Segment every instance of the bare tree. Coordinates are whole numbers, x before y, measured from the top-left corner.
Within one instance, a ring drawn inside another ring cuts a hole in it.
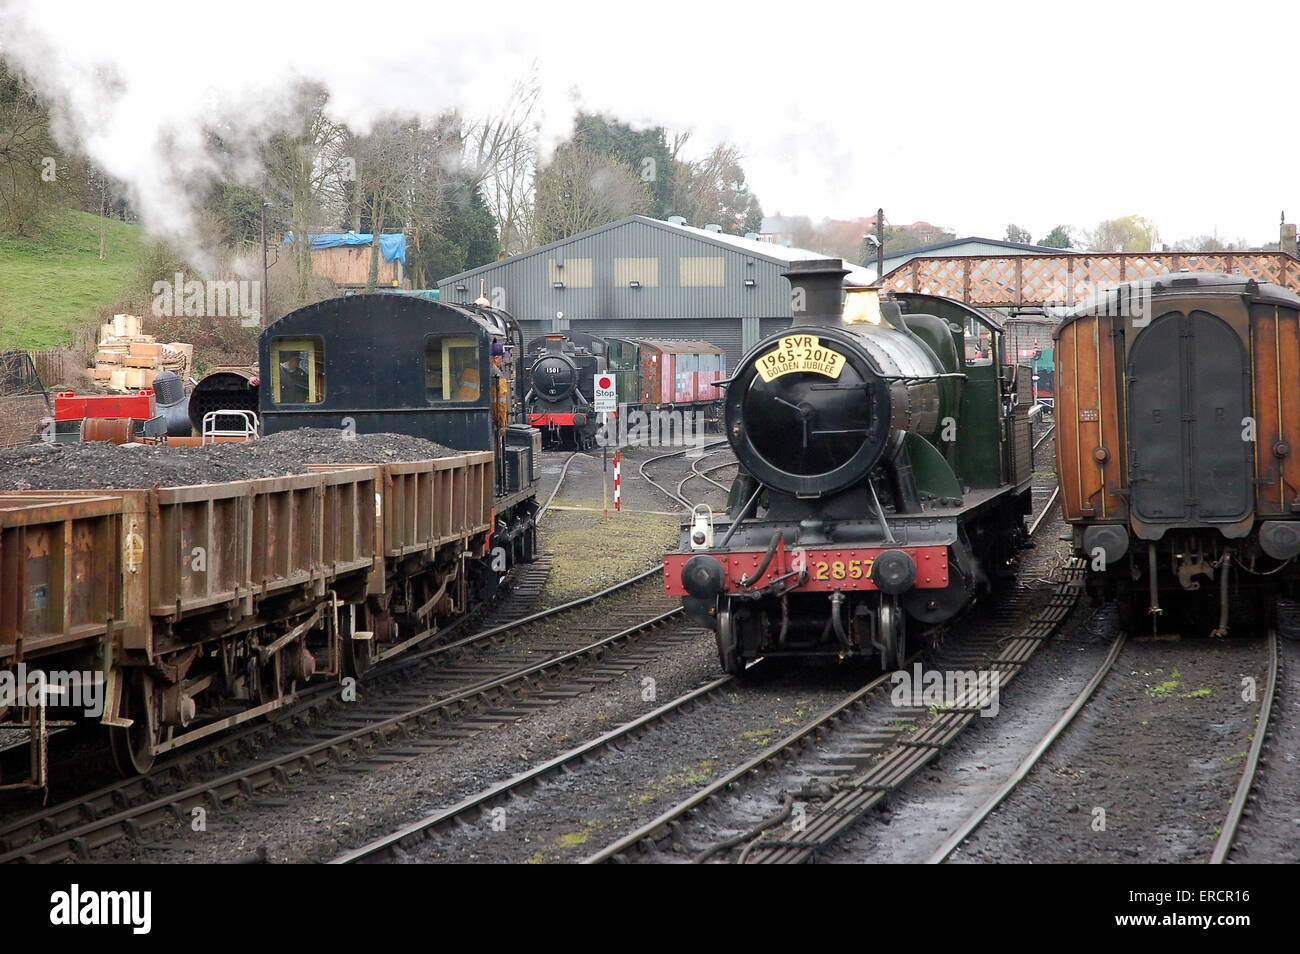
[[[627,164],[610,156],[598,154],[572,143],[567,143],[558,149],[549,163],[539,171],[536,180],[536,202],[533,235],[538,244],[544,244],[634,214],[645,214],[652,206],[652,198],[645,184]]]
[[[510,96],[501,111],[470,124],[465,131],[465,161],[470,177],[470,187],[481,187],[484,198],[497,220],[502,250],[507,254],[523,251],[529,246],[528,234],[533,203],[533,187],[538,155],[537,139],[540,125],[537,115],[540,85],[535,66],[527,76],[513,85]]]
[[[32,235],[40,228],[46,208],[56,203],[61,191],[58,163],[58,149],[52,139],[47,111],[42,102],[0,63],[0,229],[13,234]]]
[[[728,143],[719,144],[700,160],[686,164],[676,157],[685,140],[685,135],[673,136],[670,147],[677,165],[674,186],[674,206],[695,225],[720,224],[728,233],[741,234],[759,229],[762,214],[756,198],[749,190],[741,163],[743,158],[737,147]]]
[[[264,150],[264,161],[268,176],[268,185],[286,200],[289,207],[288,219],[293,237],[293,254],[297,275],[298,303],[307,302],[310,290],[312,270],[309,242],[310,233],[324,225],[338,221],[345,203],[347,183],[354,177],[356,158],[347,154],[350,136],[345,126],[330,119],[324,112],[329,93],[320,85],[304,85],[298,92],[295,128],[271,138]]]

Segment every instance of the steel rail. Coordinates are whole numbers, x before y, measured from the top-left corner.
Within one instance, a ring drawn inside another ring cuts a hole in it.
[[[681,450],[655,456],[640,462],[638,469],[639,475],[651,485],[662,493],[680,504],[688,510],[693,507],[693,503],[682,496],[654,480],[646,471],[647,466],[659,461],[682,456],[694,448],[686,448]],[[702,445],[699,450],[717,446],[728,442],[724,439]]]
[[[564,464],[559,477],[551,493],[545,502],[539,510],[535,519],[539,522],[553,502],[559,491],[568,473],[570,467],[576,458],[580,456],[590,458],[590,456],[581,452],[574,452],[569,457]]]
[[[1226,863],[1229,854],[1255,782],[1263,747],[1268,730],[1278,683],[1280,664],[1279,641],[1281,636],[1276,629],[1269,633],[1269,664],[1267,684],[1257,717],[1251,744],[1235,794],[1229,806],[1226,818],[1208,863],[1216,865]]]
[[[700,470],[699,465],[705,458],[725,451],[719,450],[703,455],[692,463],[690,472],[677,484],[677,495],[684,497],[684,487],[691,480],[698,477],[706,481],[715,487],[726,492],[730,490],[728,486],[708,476],[713,471],[739,466],[736,460],[729,461]]]
[[[724,676],[689,692],[654,710],[529,770],[520,773],[450,807],[431,814],[392,833],[332,859],[330,864],[375,863],[430,837],[439,830],[464,819],[471,812],[485,809],[515,793],[561,774],[571,766],[582,763],[619,742],[630,739],[656,725],[664,722],[671,716],[710,699],[734,681],[734,676]]]
[[[944,862],[987,818],[1024,779],[1065,730],[1069,727],[1113,668],[1126,641],[1126,634],[1120,631],[1098,669],[1076,696],[1071,704],[1021,762],[1009,778],[982,804],[966,820],[927,860],[926,864],[938,864]]]
[[[666,832],[681,818],[728,789],[766,764],[782,757],[808,741],[817,733],[850,710],[858,706],[892,678],[893,672],[880,675],[839,702],[826,709],[812,720],[782,739],[774,746],[768,747],[735,769],[670,808],[648,823],[584,859],[582,864],[596,864],[612,860],[644,842],[652,841],[659,835]]]
[[[1040,510],[1038,514],[1032,522],[1028,530],[1028,535],[1031,537],[1037,533],[1044,520],[1048,515],[1059,500],[1060,490],[1060,485],[1057,484],[1048,500]]]

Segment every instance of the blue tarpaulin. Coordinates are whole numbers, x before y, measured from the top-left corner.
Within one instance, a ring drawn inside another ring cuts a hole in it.
[[[373,235],[368,233],[326,233],[309,236],[309,248],[320,249],[347,246],[367,246],[372,243]],[[380,252],[385,261],[390,262],[397,260],[406,266],[406,236],[400,233],[395,234],[380,234]],[[284,240],[288,244],[293,241],[293,236],[286,236]]]

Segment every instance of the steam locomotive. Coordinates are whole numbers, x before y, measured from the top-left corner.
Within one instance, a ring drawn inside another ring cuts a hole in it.
[[[527,374],[529,389],[525,397],[529,423],[543,430],[552,446],[569,445],[578,451],[591,447],[599,421],[593,410],[594,377],[608,368],[602,344],[595,336],[571,332],[567,334],[548,334],[530,345]]]
[[[908,640],[934,630],[957,615],[1009,568],[1024,540],[1032,474],[1028,372],[1005,363],[1001,329],[980,312],[953,300],[912,293],[882,302],[874,289],[843,289],[843,263],[833,259],[798,262],[787,273],[797,307],[793,327],[762,341],[746,355],[725,386],[725,433],[741,465],[723,516],[701,505],[684,527],[679,550],[665,557],[665,585],[694,619],[715,631],[722,668],[737,675],[759,656],[878,656],[886,665],[902,665]],[[968,334],[987,342],[988,357],[965,358]]]
[[[529,390],[525,398],[529,424],[543,429],[549,444],[583,449],[592,445],[600,423],[593,411],[595,374],[609,375],[613,382],[619,407],[646,410],[675,409],[701,413],[706,423],[719,417],[721,393],[715,382],[726,374],[726,354],[723,348],[703,340],[668,340],[603,336],[570,331],[545,336],[529,344]]]

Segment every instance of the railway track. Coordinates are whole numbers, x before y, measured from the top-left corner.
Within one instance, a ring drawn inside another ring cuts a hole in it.
[[[1081,689],[1069,706],[1034,746],[1004,783],[979,806],[927,860],[928,864],[943,864],[1026,779],[1041,759],[1072,724],[1113,669],[1126,642],[1126,634],[1120,631],[1096,672]],[[1248,805],[1260,763],[1263,746],[1269,731],[1269,721],[1278,684],[1279,660],[1279,634],[1272,630],[1268,635],[1269,658],[1267,679],[1250,748],[1245,759],[1235,794],[1229,805],[1219,836],[1209,859],[1209,864],[1222,864],[1228,860],[1238,829]]]
[[[136,836],[166,820],[187,818],[194,808],[220,809],[233,799],[291,785],[293,777],[314,774],[348,761],[387,763],[405,760],[474,732],[521,718],[531,710],[561,702],[597,682],[611,680],[653,656],[656,646],[610,658],[614,651],[655,633],[659,649],[695,638],[696,632],[668,628],[682,612],[658,592],[655,567],[598,593],[490,628],[424,652],[424,658],[438,663],[427,680],[402,692],[379,694],[353,709],[342,707],[335,716],[310,731],[308,739],[282,744],[267,755],[226,773],[166,791],[153,776],[128,779],[20,820],[0,830],[0,862],[47,862],[89,857],[91,852],[127,835]],[[562,622],[563,633],[557,634],[553,625],[530,640],[519,635],[542,623]],[[569,618],[591,606],[596,620]],[[472,652],[490,648],[490,655]]]
[[[586,454],[581,452],[574,452],[568,457],[563,465],[560,475],[554,487],[544,503],[538,511],[536,519],[540,522],[543,516],[553,503],[561,488],[572,464],[579,457],[590,457]]]
[[[1259,770],[1263,749],[1270,731],[1270,721],[1278,691],[1281,660],[1280,633],[1275,629],[1269,633],[1269,660],[1266,686],[1262,695],[1251,745],[1244,763],[1241,776],[1233,798],[1229,805],[1224,823],[1209,860],[1210,864],[1223,864],[1228,861],[1241,823],[1246,813]]]
[[[1064,712],[1017,767],[1010,777],[927,859],[927,864],[942,864],[996,809],[1023,781],[1060,736],[1073,722],[1112,669],[1126,642],[1126,634],[1121,631],[1112,644],[1101,664]]]
[[[688,448],[681,450],[654,456],[642,461],[638,468],[639,475],[650,485],[688,510],[696,504],[682,495],[684,483],[693,476],[704,476],[695,471],[698,460],[692,462],[692,474],[682,480],[674,490],[654,479],[646,470],[649,466],[658,462],[684,456],[696,448]],[[727,440],[721,440],[702,445],[699,450],[728,444]],[[725,490],[725,486],[706,477],[712,483]]]
[[[473,795],[450,807],[431,814],[388,835],[332,859],[331,864],[378,863],[399,860],[419,843],[439,833],[469,822],[495,806],[532,791],[546,782],[580,766],[695,707],[711,703],[735,682],[735,677],[723,676],[688,692],[644,715],[537,766]]]
[[[676,496],[680,499],[684,500],[685,485],[693,479],[699,478],[728,494],[730,486],[708,476],[712,472],[738,466],[737,462],[733,459],[701,470],[700,465],[705,458],[721,453],[728,452],[728,449],[721,449],[704,455],[692,461],[691,470],[678,484],[676,490]]]

